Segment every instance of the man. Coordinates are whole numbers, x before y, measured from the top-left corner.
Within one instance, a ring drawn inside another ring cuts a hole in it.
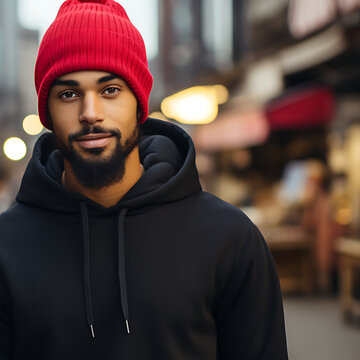
[[[16,204],[0,216],[0,359],[123,359],[130,360],[161,359],[172,360],[287,359],[282,304],[277,276],[270,253],[259,231],[241,211],[201,190],[196,169],[194,148],[190,137],[176,125],[148,118],[148,99],[152,83],[142,39],[119,4],[111,0],[67,0],[41,42],[35,70],[35,81],[38,94],[40,120],[52,131],[39,138],[23,179]]]

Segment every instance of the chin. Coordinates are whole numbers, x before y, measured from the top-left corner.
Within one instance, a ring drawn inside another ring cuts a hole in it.
[[[79,153],[80,157],[82,152],[86,154],[89,155],[93,155],[97,156],[102,155],[105,151],[106,149],[102,147],[97,147],[99,148],[94,148],[82,149],[81,153]]]

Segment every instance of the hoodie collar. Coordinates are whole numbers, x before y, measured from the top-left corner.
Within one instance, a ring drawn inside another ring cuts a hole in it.
[[[47,133],[41,136],[35,144],[33,155],[25,172],[17,198],[19,202],[53,211],[69,213],[79,213],[79,202],[86,202],[89,210],[90,215],[106,215],[118,213],[122,207],[126,207],[130,214],[147,211],[151,208],[160,204],[177,200],[187,197],[201,190],[195,162],[195,151],[193,143],[189,135],[179,127],[173,124],[149,118],[145,123],[140,126],[141,132],[139,146],[140,160],[144,167],[145,172],[139,180],[115,206],[106,208],[82,195],[64,188],[61,184],[61,176],[63,169],[63,162],[60,154],[56,148],[53,133]]]

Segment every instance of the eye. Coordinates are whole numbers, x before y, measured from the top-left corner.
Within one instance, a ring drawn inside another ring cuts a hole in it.
[[[59,95],[59,98],[65,99],[69,99],[73,98],[77,96],[76,93],[75,93],[71,91],[67,91],[62,93]]]
[[[110,87],[106,89],[105,88],[104,93],[106,93],[108,95],[113,95],[120,91],[121,90],[115,87]]]

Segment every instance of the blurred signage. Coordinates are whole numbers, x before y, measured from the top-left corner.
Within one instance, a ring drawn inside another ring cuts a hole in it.
[[[336,24],[320,33],[302,41],[283,50],[279,54],[278,59],[284,74],[289,74],[315,66],[342,53],[348,46],[343,28]]]
[[[255,63],[249,67],[245,75],[244,88],[246,94],[256,99],[261,102],[265,102],[275,97],[280,95],[283,91],[284,87],[283,78],[283,73],[280,62],[279,63],[278,58],[268,58]]]
[[[289,10],[289,27],[291,32],[295,37],[300,38],[312,33],[322,28],[335,20],[338,14],[346,14],[360,7],[360,0],[316,0],[318,1],[310,0],[291,0]]]
[[[204,151],[216,151],[228,149],[237,149],[261,144],[265,142],[269,134],[269,126],[266,118],[264,114],[261,110],[254,110],[245,112],[237,110],[231,110],[220,115],[217,120],[210,124],[198,126],[193,135],[194,142],[197,148],[198,149]]]

